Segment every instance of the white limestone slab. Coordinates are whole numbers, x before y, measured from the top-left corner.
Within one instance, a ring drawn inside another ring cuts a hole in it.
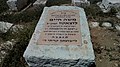
[[[36,67],[86,67],[90,66],[94,67],[95,59],[92,43],[91,42],[90,33],[89,29],[88,24],[84,10],[84,9],[78,7],[72,6],[54,6],[50,7],[45,7],[41,17],[36,27],[31,39],[27,48],[23,55],[25,59],[29,65],[29,66]],[[42,35],[41,35],[43,31],[44,25],[46,22],[47,17],[49,16],[48,13],[50,10],[54,11],[58,11],[58,10],[62,12],[62,11],[67,10],[71,10],[71,11],[75,10],[79,11],[78,13],[79,17],[76,17],[80,19],[80,22],[78,22],[80,26],[79,30],[81,33],[81,43],[77,44],[78,45],[74,44],[64,45],[62,43],[56,44],[40,44],[42,45],[38,44],[39,37],[40,38],[42,38]]]

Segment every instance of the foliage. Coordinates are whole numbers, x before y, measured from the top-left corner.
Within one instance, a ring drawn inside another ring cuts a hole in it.
[[[33,20],[39,19],[40,15],[41,15],[41,11],[33,12],[29,12],[25,11],[25,12],[14,14],[7,14],[5,15],[1,14],[0,16],[0,20],[3,21],[9,22],[12,23],[25,22],[29,22]]]
[[[8,0],[0,0],[0,13],[1,13],[7,10],[8,8],[6,1]],[[4,6],[3,7],[3,5],[4,5]]]
[[[58,6],[62,4],[70,4],[71,2],[71,0],[48,0],[46,5],[49,6],[58,5]]]
[[[17,42],[14,46],[12,50],[10,52],[8,56],[6,56],[6,57],[3,62],[4,62],[2,65],[2,67],[26,67],[26,64],[24,59],[23,61],[23,56],[22,58],[24,52],[26,48],[33,33],[35,26],[37,22],[38,21],[34,21],[32,22],[28,25],[25,26],[27,27],[23,30],[21,30],[16,33],[11,35],[7,34],[7,36],[10,36],[16,38]]]

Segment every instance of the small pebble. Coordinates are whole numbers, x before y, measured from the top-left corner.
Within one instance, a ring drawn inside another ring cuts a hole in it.
[[[99,61],[101,62],[103,60],[100,59]]]
[[[6,52],[5,51],[1,51],[1,54],[5,54]]]
[[[108,22],[106,22],[102,23],[102,26],[105,27],[109,28],[112,27],[112,24]]]
[[[113,64],[117,67],[118,67],[118,64],[117,63]]]
[[[120,18],[120,13],[117,13],[116,16],[119,20]]]
[[[90,24],[89,24],[91,28],[94,28],[99,26],[99,23],[97,22],[90,22]]]
[[[120,25],[117,25],[115,26],[116,30],[120,31]]]

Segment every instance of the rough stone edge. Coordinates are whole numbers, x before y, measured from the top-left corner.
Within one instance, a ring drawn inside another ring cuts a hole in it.
[[[85,60],[81,59],[75,59],[77,60],[68,59],[70,60],[60,59],[52,59],[54,58],[46,59],[39,58],[32,56],[34,57],[30,57],[25,60],[29,63],[29,66],[32,67],[95,67],[95,61],[93,60],[87,60],[83,59]]]
[[[87,32],[91,32],[89,31],[89,27],[88,27],[87,18],[85,17],[85,12],[83,12],[84,9],[78,7],[74,7],[75,9],[80,9],[82,11],[83,14],[82,15],[80,14],[80,16],[85,18],[82,18],[80,19],[82,23],[81,23],[81,29],[85,29],[84,31],[82,31],[82,38],[83,40],[88,40],[88,44],[84,44],[84,41],[82,41],[82,44],[87,45],[89,44],[87,52],[89,53],[87,54],[88,57],[88,54],[89,54],[90,57],[89,57],[89,59],[92,58],[92,59],[96,57],[93,57],[94,51],[92,50],[92,51],[89,51],[94,48],[92,47],[91,38],[90,38],[90,33]],[[35,33],[38,33],[42,31],[37,31],[37,30],[35,30],[35,31],[31,39],[30,42],[23,56],[26,57],[27,55],[33,56],[36,55],[36,52],[34,53],[34,50],[33,52],[32,55],[30,55],[31,53],[30,54],[28,52],[30,52],[32,50],[28,48],[37,48],[37,49],[41,49],[39,46],[34,47],[34,45],[37,45],[35,44],[37,39],[38,40],[39,37],[38,36],[37,37]],[[45,12],[43,12],[43,14],[42,14],[43,17],[42,16],[37,25],[36,29],[42,29],[42,27],[37,28],[40,25],[40,26],[43,25],[44,22],[43,22],[45,19],[44,19],[45,15],[44,15],[47,11],[48,10],[48,7],[45,7],[44,10]],[[45,46],[47,47],[47,45],[44,45],[44,48]],[[60,47],[61,45],[59,46],[59,45],[56,46]],[[54,7],[58,7],[58,6],[54,6]],[[67,9],[69,8],[68,6]],[[41,23],[40,21],[42,21]],[[68,45],[71,46],[71,45]],[[84,27],[86,27],[84,28]],[[71,7],[71,6],[70,7]],[[73,7],[73,6],[72,6]],[[52,8],[53,9],[53,8]],[[86,21],[85,20],[86,20]],[[87,33],[87,34],[86,33]],[[43,45],[42,46],[43,46]],[[49,47],[49,46],[48,46]],[[34,55],[33,55],[34,54]],[[92,57],[91,57],[92,56]]]
[[[86,36],[85,33],[89,32],[89,28],[88,28],[88,25],[87,25],[88,23],[87,23],[87,19],[85,15],[85,12],[83,12],[84,9],[83,8],[76,7],[74,6],[74,9],[80,9],[80,11],[82,11],[82,15],[80,14],[80,16],[85,18],[81,18],[82,21],[81,21],[82,23],[81,23],[82,28],[81,29],[83,29],[85,27],[86,30],[85,31],[82,31],[83,33],[82,35],[83,37],[82,38],[86,40],[87,39],[89,43],[88,49],[87,52],[88,52],[87,56],[89,55],[88,59],[91,61],[94,61],[95,58],[95,56],[93,56],[94,52],[93,50],[91,51],[89,49],[94,49],[92,48],[92,43],[91,43],[90,33],[88,33]],[[31,53],[30,54],[28,53],[26,54],[26,52],[30,52],[31,51],[31,49],[28,49],[28,48],[33,47],[33,48],[36,48],[34,47],[35,44],[34,43],[32,43],[33,41],[31,43],[29,43],[28,47],[27,47],[27,50],[25,51],[23,56],[26,60],[27,61],[27,58],[32,57],[34,56],[34,50],[31,56]],[[45,7],[45,9],[44,10],[46,10],[45,12],[42,13],[42,15],[43,17],[41,17],[38,23],[37,26],[42,25],[44,22],[40,22],[46,20],[42,18],[46,15],[44,15],[47,11],[48,10],[48,7]],[[35,40],[38,39],[39,37],[38,37],[34,39],[34,37],[36,37],[35,34],[36,32],[38,33],[38,31],[35,30],[35,31],[32,37],[31,40],[33,40],[33,39]],[[58,6],[52,6],[52,7],[58,7]],[[42,57],[42,59],[45,59],[45,57]],[[70,9],[71,9],[71,7],[73,7],[73,6],[70,6]],[[51,59],[51,58],[47,58],[47,59]],[[69,6],[67,7],[68,10]],[[36,29],[39,29],[36,27]],[[88,45],[88,44],[85,44],[85,45]],[[40,48],[36,46],[37,48]],[[86,20],[85,22],[84,20]],[[84,44],[84,42],[82,42]],[[35,52],[35,54],[37,53]],[[38,57],[37,55],[36,57]],[[59,59],[58,57],[57,59]],[[84,24],[83,21],[84,21]],[[91,52],[93,52],[91,53]],[[80,59],[82,59],[80,58]],[[74,60],[76,60],[74,59]],[[50,7],[51,8],[51,7]],[[52,8],[53,9],[53,8]],[[60,8],[61,9],[61,8]],[[86,25],[87,25],[87,26]],[[41,29],[41,28],[40,28]],[[36,41],[35,41],[36,42]],[[56,59],[56,58],[55,58]],[[78,58],[79,59],[79,58]],[[85,58],[84,58],[85,59]],[[29,64],[29,63],[28,63]]]

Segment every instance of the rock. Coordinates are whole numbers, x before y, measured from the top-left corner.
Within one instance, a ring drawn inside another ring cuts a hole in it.
[[[116,30],[120,31],[120,25],[115,25]]]
[[[104,27],[111,28],[112,26],[112,24],[108,22],[103,22],[102,25]]]
[[[13,24],[12,23],[4,22],[0,22],[0,33],[5,33],[11,28]]]
[[[30,67],[49,67],[67,67],[71,66],[76,67],[88,67],[90,66],[95,67],[93,66],[95,63],[95,58],[93,49],[91,41],[89,29],[87,20],[84,9],[74,6],[53,6],[51,7],[45,7],[41,17],[37,25],[32,37],[26,50],[25,51],[23,56]],[[55,29],[54,31],[50,31],[50,29]],[[70,33],[64,33],[66,32],[70,32],[72,35],[68,34]],[[62,36],[67,37],[65,38],[60,38]],[[71,30],[71,26],[73,29],[75,30]],[[53,33],[52,36],[51,38],[51,33]],[[61,36],[61,32],[63,32],[62,34]],[[67,29],[67,30],[65,29],[66,27]],[[73,32],[76,31],[78,32]],[[66,18],[67,16],[67,20]],[[71,21],[73,22],[70,22]],[[50,32],[47,32],[48,31]],[[73,35],[74,34],[76,35]],[[58,36],[55,36],[56,35]],[[59,36],[59,39],[58,37]]]
[[[99,26],[99,22],[90,22],[89,24],[91,28],[94,28]]]
[[[33,4],[33,6],[45,6],[47,1],[48,0],[36,0]]]
[[[47,0],[36,0],[33,4],[33,5],[32,9],[36,12],[37,11],[42,11],[43,9],[46,5]]]
[[[85,7],[90,5],[90,2],[86,0],[72,0],[72,3],[74,6]]]
[[[4,22],[0,22],[0,33],[5,33],[9,30],[13,32],[16,32],[25,28],[24,27],[23,25],[13,25],[12,23]]]
[[[120,18],[120,12],[118,12],[117,14],[116,12],[116,16],[119,20]]]
[[[113,64],[117,67],[120,66],[116,63]]]
[[[14,11],[18,11],[22,9],[28,4],[28,0],[8,0],[7,3],[9,7],[10,10]]]
[[[104,13],[106,13],[110,11],[112,7],[113,8],[119,8],[120,6],[120,0],[102,0],[102,2],[98,2],[97,4],[101,9]]]
[[[8,5],[10,10],[17,11],[17,7],[16,4],[17,0],[9,0],[7,1],[7,5]]]

